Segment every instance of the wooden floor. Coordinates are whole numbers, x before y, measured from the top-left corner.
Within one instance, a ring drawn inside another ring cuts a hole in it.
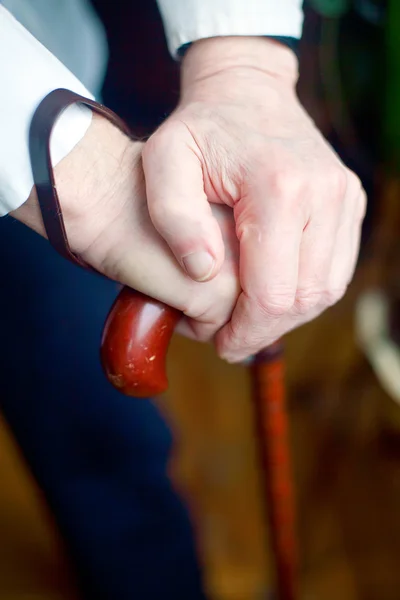
[[[361,271],[358,280],[343,302],[319,320],[288,337],[286,349],[293,451],[298,488],[299,531],[302,563],[302,598],[321,600],[393,600],[400,598],[400,510],[400,459],[384,432],[398,410],[380,388],[366,361],[355,345],[353,330],[354,303],[364,277]],[[188,482],[196,503],[200,535],[207,560],[210,597],[220,600],[255,600],[266,597],[263,592],[271,581],[270,569],[265,569],[265,552],[258,483],[251,433],[251,419],[246,372],[218,363],[210,353],[176,339],[175,347],[176,359],[171,367],[174,395],[170,402],[180,435],[184,456],[181,460],[181,478]]]
[[[302,566],[302,600],[399,600],[400,594],[400,454],[384,432],[391,411],[398,418],[397,410],[380,388],[366,361],[355,345],[353,331],[354,302],[365,282],[365,272],[361,268],[355,283],[344,301],[317,321],[288,336],[286,350],[293,451],[297,484],[300,542]],[[198,534],[199,550],[203,559],[206,585],[211,600],[261,600],[270,587],[273,577],[259,491],[258,469],[252,433],[252,416],[246,369],[222,364],[211,349],[176,338],[173,343],[169,366],[171,383],[169,396],[159,403],[174,428],[177,444],[171,473],[190,503]],[[0,427],[0,600],[55,599],[71,600],[76,597],[59,541],[39,495],[28,475],[3,423]]]

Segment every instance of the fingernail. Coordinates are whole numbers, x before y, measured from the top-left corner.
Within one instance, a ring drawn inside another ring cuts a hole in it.
[[[205,251],[201,251],[194,253],[190,254],[183,258],[183,263],[186,270],[192,279],[196,280],[200,282],[206,280],[211,274],[214,267],[215,262],[213,257],[209,253]]]

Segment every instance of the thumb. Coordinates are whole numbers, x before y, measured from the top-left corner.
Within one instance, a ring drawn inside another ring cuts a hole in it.
[[[163,125],[148,141],[143,150],[143,165],[146,183],[146,190],[149,214],[154,226],[167,243],[183,269],[194,281],[205,281],[212,279],[218,272],[224,260],[224,246],[220,228],[212,213],[210,205],[204,190],[203,171],[200,153],[191,135],[184,125],[180,123]]]

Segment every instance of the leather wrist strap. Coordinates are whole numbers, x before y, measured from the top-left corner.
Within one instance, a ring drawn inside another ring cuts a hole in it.
[[[48,94],[41,102],[34,113],[29,130],[29,149],[32,172],[37,195],[46,233],[49,241],[56,250],[65,258],[84,268],[94,271],[81,257],[72,251],[69,244],[62,213],[62,209],[57,192],[50,152],[50,140],[53,127],[65,109],[74,104],[79,103],[84,105],[107,119],[122,131],[130,137],[131,133],[124,121],[108,108],[96,102],[65,89],[57,89]]]

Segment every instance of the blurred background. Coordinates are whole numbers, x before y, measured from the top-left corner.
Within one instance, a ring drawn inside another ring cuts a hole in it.
[[[400,600],[400,272],[400,0],[310,0],[305,4],[306,18],[300,53],[299,96],[316,123],[342,158],[361,178],[370,198],[359,264],[354,280],[344,300],[315,321],[286,337],[285,353],[292,450],[295,471],[302,600]],[[169,358],[170,386],[169,395],[158,402],[175,432],[176,446],[170,472],[191,507],[203,567],[205,586],[210,600],[262,600],[272,586],[273,572],[268,528],[265,524],[248,373],[245,368],[223,364],[208,347],[175,338]],[[0,421],[0,599],[77,599],[67,560],[50,515],[4,423]],[[175,107],[179,91],[179,68],[169,56],[155,0],[137,3],[96,0],[95,4],[107,28],[110,47],[110,64],[103,92],[104,103],[120,114],[140,136],[148,136]]]

